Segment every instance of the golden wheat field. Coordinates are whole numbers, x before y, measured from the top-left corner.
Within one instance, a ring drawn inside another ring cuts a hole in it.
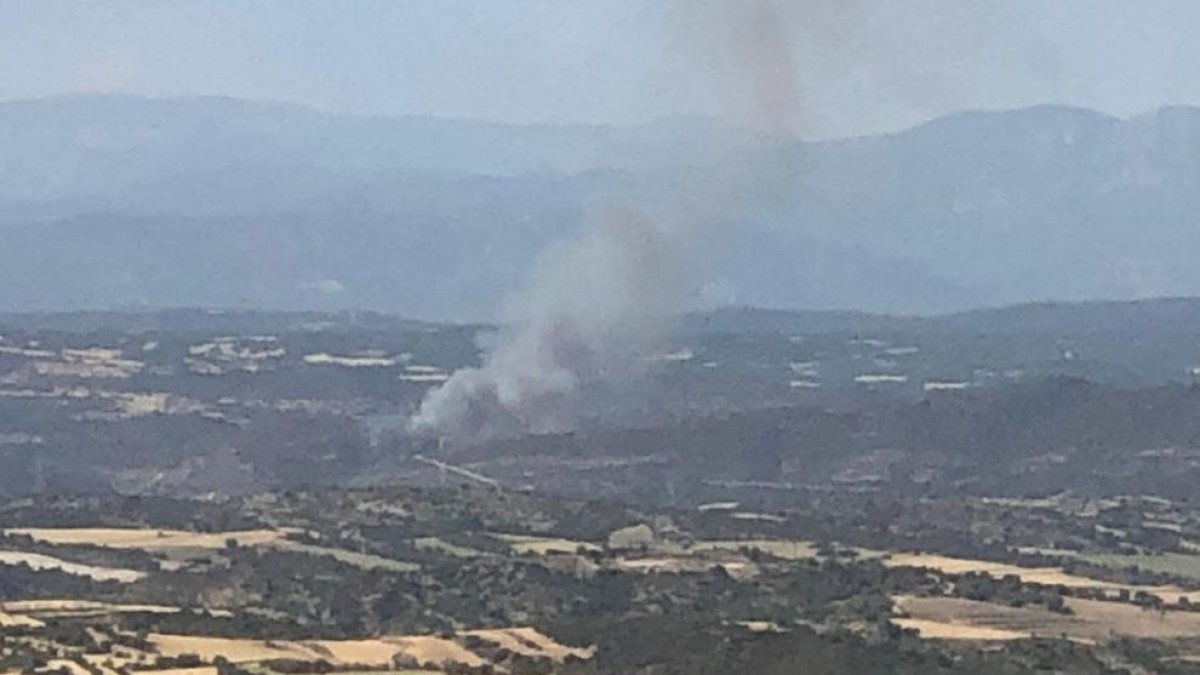
[[[435,636],[394,636],[360,640],[274,641],[162,634],[150,634],[149,639],[159,653],[168,656],[193,654],[210,661],[220,656],[236,663],[251,663],[285,658],[313,662],[323,660],[338,666],[356,666],[389,670],[398,658],[424,666],[439,667],[446,664],[457,664],[478,667],[485,663],[484,659],[454,640]],[[465,631],[461,636],[474,636],[523,655],[548,658],[560,662],[570,657],[585,659],[592,655],[592,649],[567,647],[530,627]]]
[[[4,530],[8,535],[25,535],[42,542],[60,545],[91,545],[122,549],[138,549],[150,551],[178,548],[205,549],[217,550],[225,547],[228,541],[236,541],[239,546],[252,546],[270,544],[283,540],[288,531],[262,529],[256,530],[204,533],[164,529],[134,528],[15,528]]]
[[[36,628],[44,626],[44,623],[34,618],[17,614],[10,614],[0,610],[0,628]]]
[[[891,621],[902,628],[916,630],[922,638],[938,640],[996,641],[1005,641],[1029,638],[1030,634],[1022,632],[924,619],[898,618]]]
[[[235,663],[254,663],[280,658],[298,659],[302,661],[325,661],[341,667],[359,667],[389,670],[399,657],[408,662],[435,667],[450,663],[479,666],[486,660],[454,640],[426,635],[405,635],[363,640],[278,641],[205,637],[155,633],[150,635],[150,642],[162,656],[178,656],[191,653],[209,661],[219,656]],[[593,647],[572,647],[564,645],[531,627],[483,629],[460,633],[460,637],[476,637],[525,656],[550,658],[559,663],[569,658],[590,658],[593,654]],[[210,675],[199,673],[175,673],[166,670],[167,675]]]
[[[243,547],[271,547],[304,554],[332,557],[340,562],[366,569],[383,569],[399,572],[417,570],[417,565],[369,554],[307,544],[287,539],[292,530],[284,529],[277,530],[267,529],[219,532],[194,532],[165,529],[137,528],[15,528],[4,531],[12,535],[24,535],[45,543],[60,545],[89,545],[120,549],[133,549],[169,555],[184,556],[196,551],[215,551],[224,548],[231,542]],[[143,573],[118,570],[116,580],[137,580]],[[87,572],[109,574],[102,569],[96,570],[64,571],[80,574]],[[164,568],[170,568],[172,561],[163,561]]]

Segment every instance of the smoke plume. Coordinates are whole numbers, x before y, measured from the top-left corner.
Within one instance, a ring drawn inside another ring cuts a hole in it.
[[[760,133],[771,135],[785,135],[801,123],[803,112],[801,85],[794,73],[793,46],[786,0],[693,0],[682,4],[681,22],[683,50],[687,59],[703,69],[702,76],[721,98],[730,115]]]
[[[719,187],[691,176],[675,176],[672,184],[634,194],[632,190],[605,197],[590,208],[579,236],[545,250],[525,287],[507,300],[502,327],[485,346],[482,366],[458,370],[447,382],[427,395],[409,426],[413,432],[473,442],[497,436],[573,429],[590,392],[616,388],[636,381],[661,345],[673,319],[686,309],[713,266],[703,255],[731,204],[730,186],[741,181],[722,181]],[[793,74],[788,5],[780,0],[687,0],[678,7],[684,34],[703,58],[693,58],[697,68],[731,101],[731,113],[747,126],[772,137],[787,135],[798,122],[802,110],[800,88]]]
[[[524,432],[542,433],[570,429],[576,424],[582,392],[591,387],[616,385],[635,381],[643,373],[648,357],[661,344],[670,320],[687,302],[695,286],[694,269],[685,264],[694,251],[693,243],[683,239],[694,230],[669,214],[624,199],[606,198],[590,208],[581,235],[544,251],[526,287],[508,299],[501,328],[485,347],[483,366],[458,370],[443,386],[430,392],[411,422],[411,430],[469,441]]]

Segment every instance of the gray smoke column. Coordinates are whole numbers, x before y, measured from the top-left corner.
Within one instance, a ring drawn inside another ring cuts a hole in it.
[[[645,206],[632,207],[633,199],[608,199],[591,207],[580,235],[544,251],[526,287],[508,299],[501,328],[486,347],[482,367],[458,370],[444,385],[430,392],[409,424],[413,432],[449,437],[466,442],[524,432],[549,432],[570,429],[576,422],[581,391],[591,385],[634,381],[646,366],[647,357],[659,347],[672,318],[688,300],[695,286],[694,267],[687,265],[695,251],[692,225]]]
[[[803,113],[803,99],[801,85],[794,71],[792,15],[808,5],[823,4],[819,2],[788,2],[784,0],[684,0],[679,8],[684,52],[719,96],[732,116],[762,134],[783,137],[800,125]],[[842,0],[825,0],[824,4],[836,4]]]
[[[682,54],[683,68],[689,79],[700,79],[701,86],[711,90],[728,116],[768,138],[784,139],[804,131],[807,125],[806,88],[810,79],[842,78],[856,65],[854,38],[857,29],[870,22],[870,8],[888,0],[744,0],[680,0],[674,5],[679,33],[676,52]]]
[[[652,189],[608,196],[590,209],[579,235],[544,252],[524,288],[508,298],[500,331],[485,345],[482,366],[456,371],[446,383],[428,394],[408,426],[415,433],[449,438],[468,443],[498,436],[568,430],[576,424],[589,393],[636,381],[663,342],[664,335],[715,267],[703,253],[715,235],[715,223],[726,220],[738,201],[764,198],[760,182],[752,197],[740,193],[748,184],[743,177],[708,182],[684,171]],[[795,82],[790,51],[789,4],[772,0],[686,0],[675,9],[689,47],[680,51],[706,55],[693,60],[701,76],[730,100],[731,114],[746,125],[775,140],[791,132],[802,110],[799,85]]]

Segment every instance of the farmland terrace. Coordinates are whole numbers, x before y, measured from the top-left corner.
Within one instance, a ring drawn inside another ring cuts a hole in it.
[[[1195,339],[1120,317],[1172,310],[1167,306],[1034,307],[930,319],[739,312],[687,318],[647,371],[645,406],[583,417],[573,432],[440,443],[408,436],[403,425],[423,396],[461,366],[478,363],[477,327],[424,324],[379,315],[198,312],[8,316],[0,325],[0,672],[180,675],[423,672],[618,674],[848,672],[1195,672],[1200,658],[1200,561],[1200,392],[1190,382]]]

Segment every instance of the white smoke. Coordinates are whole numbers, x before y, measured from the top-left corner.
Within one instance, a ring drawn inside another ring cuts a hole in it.
[[[682,264],[695,251],[694,229],[667,215],[611,201],[591,208],[580,236],[545,250],[527,286],[509,299],[500,331],[486,347],[482,367],[458,370],[444,385],[430,392],[409,424],[412,431],[469,441],[521,432],[549,432],[571,429],[578,419],[581,392],[591,385],[633,382],[642,373],[648,356],[661,345],[671,318],[685,305],[696,286],[695,268]]]
[[[702,252],[713,245],[714,223],[747,200],[772,201],[780,199],[778,176],[767,176],[698,180],[698,173],[683,173],[649,191],[654,197],[625,195],[590,210],[580,235],[545,252],[527,286],[508,301],[501,330],[485,348],[482,366],[458,370],[444,385],[430,392],[410,422],[410,431],[471,442],[497,436],[567,430],[576,424],[591,391],[635,383],[652,355],[663,346],[663,336],[703,283],[712,279],[712,263]],[[819,36],[835,6],[852,7],[858,0],[802,0],[793,4],[782,0],[678,0],[685,40],[696,49],[695,69],[707,74],[713,86],[728,95],[733,116],[766,139],[779,142],[795,130],[803,114],[801,91],[792,67],[792,30],[798,20],[808,20]]]

